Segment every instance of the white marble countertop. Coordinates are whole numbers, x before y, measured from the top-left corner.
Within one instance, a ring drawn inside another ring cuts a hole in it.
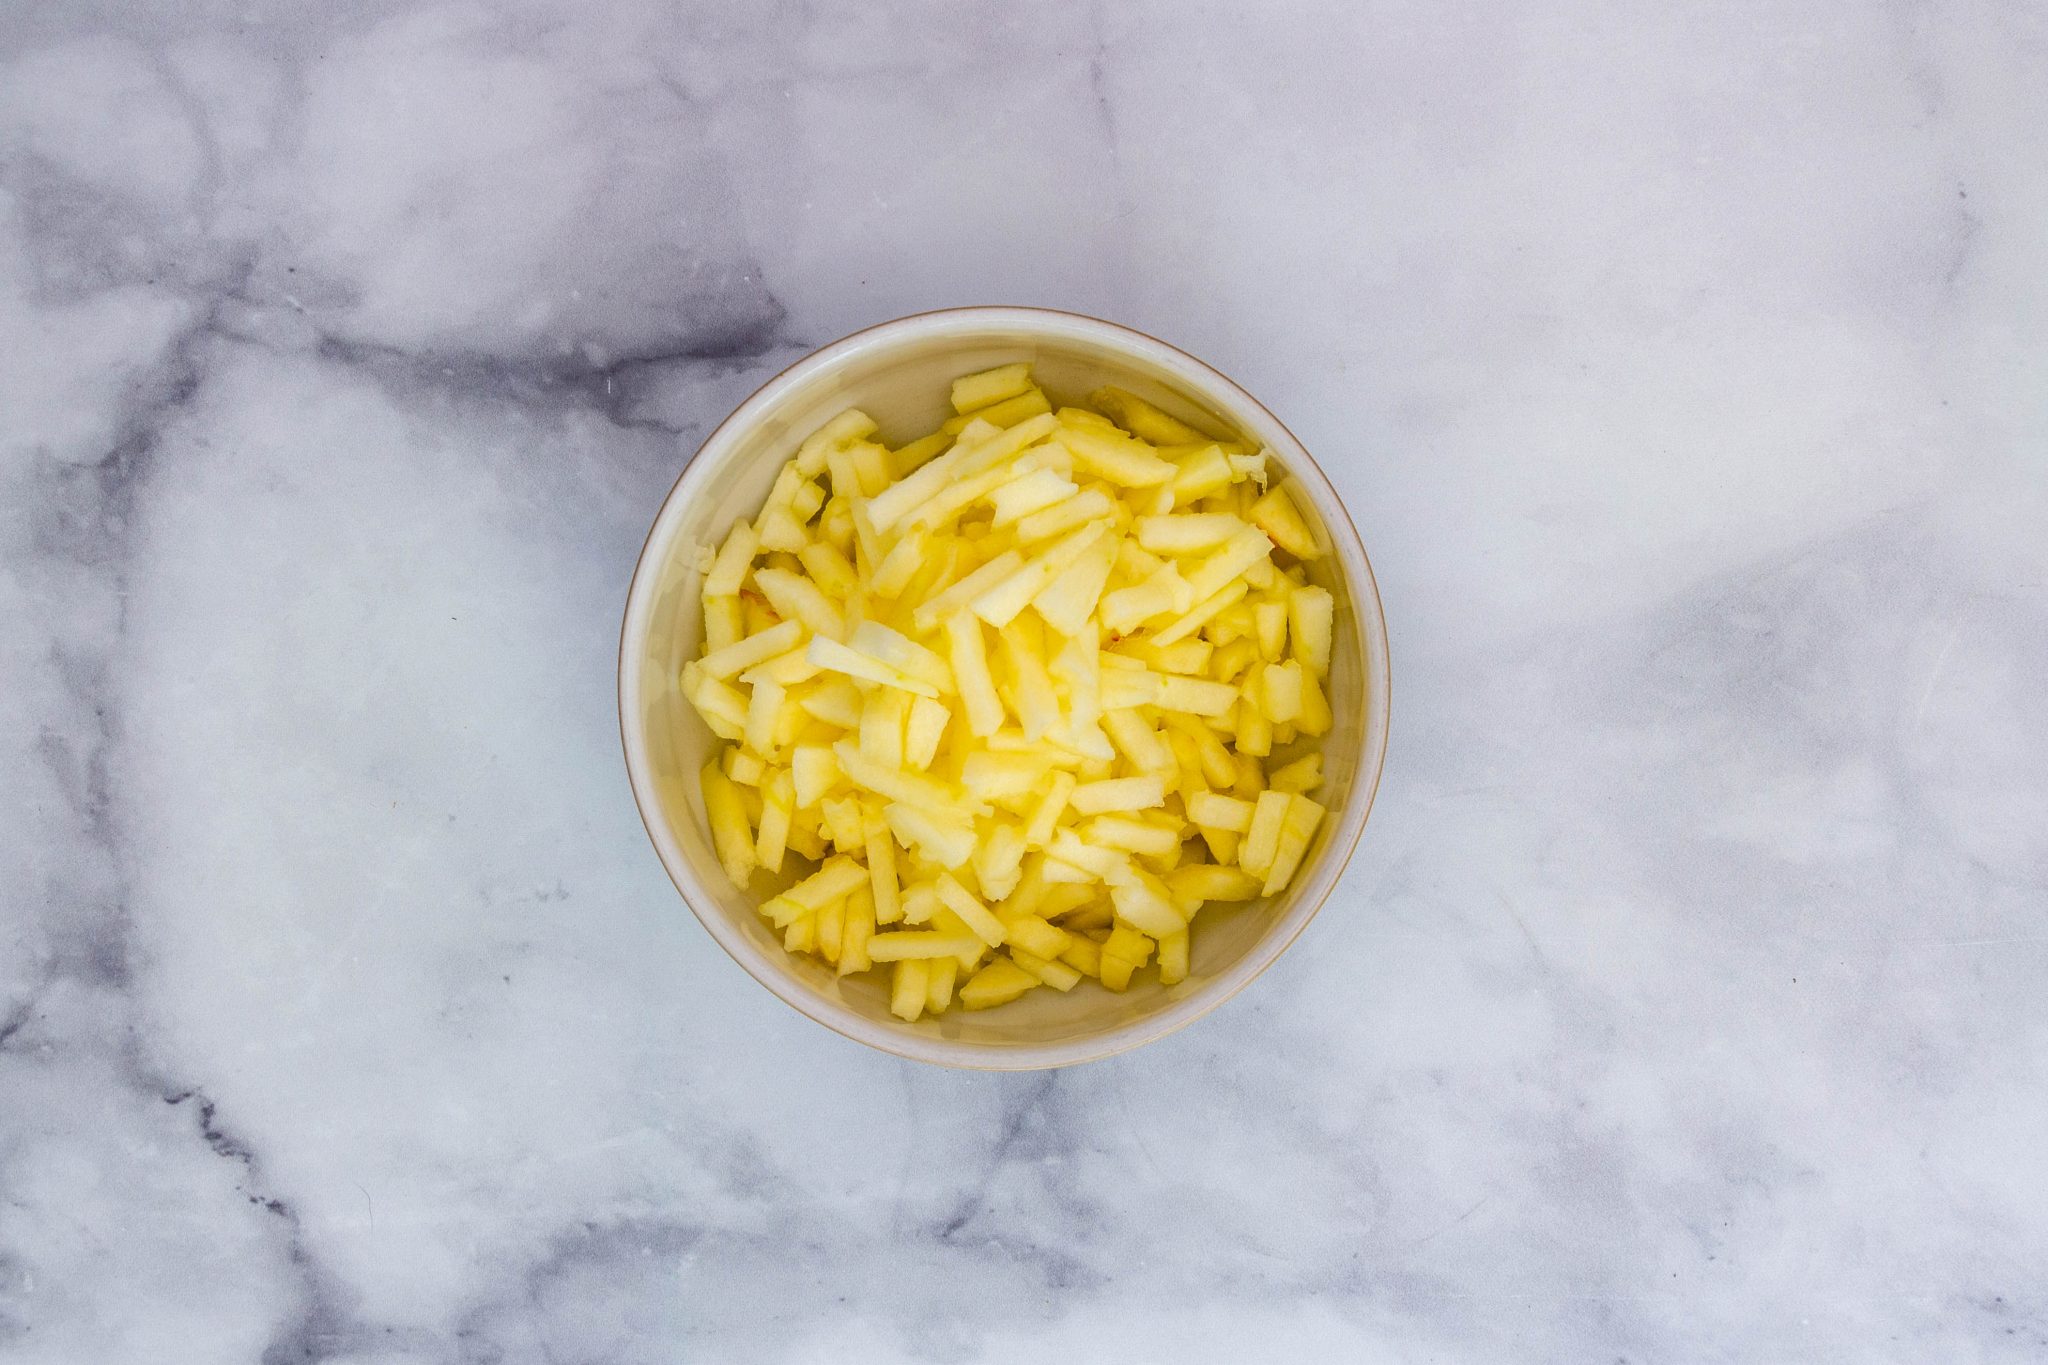
[[[2048,22],[2027,4],[1419,5],[896,7],[402,3],[323,7],[84,1],[0,9],[0,1361],[14,1362],[2036,1361],[2048,1346]],[[1061,305],[1142,326],[1240,376],[1331,468],[1376,559],[1395,647],[1394,746],[1378,808],[1340,894],[1281,964],[1217,1016],[1128,1058],[1054,1074],[954,1075],[873,1055],[796,1016],[726,961],[673,895],[632,811],[617,745],[613,649],[627,574],[659,499],[697,439],[765,374],[860,324],[972,301]]]

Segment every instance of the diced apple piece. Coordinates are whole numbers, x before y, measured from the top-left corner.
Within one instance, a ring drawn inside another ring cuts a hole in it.
[[[866,869],[850,857],[839,855],[830,859],[817,871],[782,894],[783,898],[806,910],[815,910],[834,900],[842,898],[869,879]]]
[[[1004,551],[916,607],[913,612],[913,625],[921,633],[929,631],[969,606],[975,598],[992,589],[1024,566],[1023,556],[1013,549]]]
[[[1178,467],[1158,457],[1146,443],[1128,437],[1090,431],[1070,429],[1062,433],[1060,440],[1072,453],[1078,465],[1118,486],[1126,488],[1145,488],[1165,483],[1178,473]]]
[[[1194,450],[1179,460],[1176,473],[1169,486],[1174,495],[1176,506],[1187,507],[1228,487],[1237,476],[1221,448],[1212,443]]]
[[[1264,877],[1272,864],[1289,805],[1294,798],[1289,793],[1269,791],[1261,793],[1256,803],[1253,819],[1239,852],[1238,865],[1251,875]]]
[[[883,925],[896,923],[903,915],[895,845],[885,817],[877,810],[863,809],[864,848],[876,923]]]
[[[1105,713],[1103,722],[1113,744],[1140,772],[1164,775],[1172,774],[1176,767],[1170,750],[1155,728],[1134,710],[1113,710]]]
[[[805,744],[794,747],[791,752],[791,772],[794,784],[794,806],[809,807],[818,804],[840,779],[839,765],[829,746],[818,744]]]
[[[1071,933],[1107,932],[1113,922],[1113,910],[1095,885],[1048,885],[1042,917],[1059,920],[1062,927]]]
[[[1089,401],[1128,431],[1145,440],[1160,445],[1186,444],[1208,440],[1206,435],[1129,391],[1113,386],[1103,386],[1090,394]]]
[[[1299,661],[1289,660],[1283,663],[1265,665],[1260,673],[1260,693],[1259,704],[1267,719],[1275,725],[1290,723],[1298,719],[1302,713],[1303,687],[1303,671]]]
[[[1237,639],[1213,648],[1210,672],[1219,681],[1241,681],[1245,671],[1260,660],[1256,641],[1248,639]]]
[[[1154,643],[1161,646],[1170,645],[1192,634],[1203,627],[1216,615],[1242,599],[1248,590],[1247,585],[1240,579],[1225,586],[1207,598],[1198,602],[1192,609],[1156,631],[1152,638]]]
[[[793,464],[799,474],[812,478],[826,468],[828,452],[868,436],[877,429],[875,421],[860,410],[850,408],[836,415],[808,437],[800,446]]]
[[[1119,924],[1111,933],[1100,952],[1100,980],[1105,987],[1119,992],[1127,988],[1133,972],[1150,958],[1153,948],[1152,941],[1139,931],[1127,925]]]
[[[748,822],[738,789],[721,771],[715,759],[703,769],[700,781],[714,845],[726,874],[737,887],[745,888],[757,862],[754,836]]]
[[[1240,868],[1215,864],[1188,864],[1165,873],[1164,882],[1177,901],[1185,899],[1197,902],[1250,900],[1260,895],[1261,879]]]
[[[1046,874],[1048,880],[1059,880],[1055,863],[1064,863],[1083,872],[1093,879],[1113,883],[1129,879],[1133,874],[1128,856],[1121,852],[1087,844],[1072,828],[1062,828],[1055,833],[1047,851],[1052,856],[1048,859]]]
[[[1089,815],[1115,811],[1135,811],[1162,806],[1165,799],[1165,780],[1154,772],[1129,777],[1108,779],[1074,786],[1067,803],[1080,814]]]
[[[1165,719],[1168,725],[1186,735],[1195,746],[1204,778],[1208,785],[1218,788],[1232,786],[1239,775],[1236,760],[1209,723],[1187,716],[1167,715]]]
[[[999,824],[984,837],[971,861],[982,896],[992,901],[999,901],[1011,894],[1021,875],[1021,862],[1027,847],[1021,825],[1006,822]]]
[[[960,475],[969,452],[969,447],[956,442],[951,449],[927,462],[867,501],[866,513],[876,533],[888,533],[902,520],[937,495]]]
[[[1264,758],[1270,754],[1273,741],[1273,725],[1264,712],[1252,689],[1248,684],[1243,698],[1234,712],[1236,722],[1235,746],[1239,754],[1256,758]]]
[[[1203,716],[1222,716],[1236,702],[1239,690],[1227,684],[1181,676],[1166,676],[1157,704],[1164,710]]]
[[[707,655],[739,641],[744,633],[744,618],[740,599],[736,596],[717,596],[704,598],[704,650]]]
[[[1051,765],[1043,755],[990,751],[971,753],[961,766],[962,785],[979,799],[993,802],[1028,796],[1045,781]]]
[[[963,818],[990,815],[993,809],[985,803],[971,797],[952,784],[926,774],[911,772],[877,763],[865,757],[853,743],[843,740],[834,744],[833,751],[846,778],[856,786],[885,799],[920,806],[934,812],[955,811]]]
[[[1039,849],[1045,848],[1053,837],[1060,817],[1070,802],[1071,795],[1078,787],[1073,773],[1061,771],[1053,774],[1043,796],[1033,809],[1025,828],[1025,839],[1028,847]]]
[[[971,821],[963,818],[949,819],[930,810],[894,801],[884,809],[889,826],[900,843],[916,849],[942,866],[952,870],[969,862],[975,847],[975,832]]]
[[[903,959],[896,962],[892,979],[890,1012],[907,1022],[914,1022],[923,1012],[927,1002],[928,978],[926,963],[920,959]]]
[[[795,804],[789,770],[777,769],[762,790],[762,812],[755,840],[755,854],[757,863],[771,873],[780,872]]]
[[[797,555],[805,570],[828,598],[844,603],[859,591],[860,583],[853,564],[833,545],[823,540],[810,542]]]
[[[975,597],[971,605],[975,615],[999,629],[1007,624],[1062,572],[1078,560],[1094,542],[1106,534],[1107,527],[1102,524],[1089,524],[1078,528],[1048,548],[1034,554],[1007,577]]]
[[[845,625],[842,613],[816,584],[800,574],[786,570],[765,567],[754,570],[755,583],[779,615],[787,622],[792,619],[800,621],[816,635],[836,639],[844,633]]]
[[[867,497],[881,492],[894,478],[887,449],[875,441],[861,440],[846,448],[858,480],[858,489],[861,496]]]
[[[746,747],[765,757],[771,754],[774,748],[773,737],[777,719],[787,695],[786,689],[775,683],[763,680],[752,687],[742,734]]]
[[[1334,719],[1326,695],[1313,672],[1305,668],[1303,672],[1303,696],[1301,714],[1296,723],[1299,734],[1316,737],[1328,734]]]
[[[1165,678],[1139,665],[1135,668],[1108,667],[1101,671],[1098,696],[1103,707],[1110,710],[1121,710],[1160,704],[1164,691]]]
[[[1312,585],[1293,589],[1288,598],[1289,622],[1294,655],[1318,680],[1328,676],[1332,654],[1334,601],[1327,589]]]
[[[980,621],[972,612],[960,611],[946,621],[945,630],[949,645],[951,666],[972,735],[986,737],[1001,726],[1006,711],[995,690],[988,666]]]
[[[1045,958],[1013,945],[1009,950],[1009,956],[1014,963],[1042,983],[1062,992],[1070,990],[1080,982],[1082,976],[1076,969],[1058,960]]]
[[[797,698],[799,707],[810,716],[823,723],[845,729],[857,728],[862,707],[862,696],[848,677],[836,676],[813,687],[802,690]]]
[[[1051,468],[1039,468],[994,489],[988,497],[994,512],[990,524],[997,528],[1008,526],[1026,516],[1052,506],[1077,493],[1078,487],[1061,473]]]
[[[1189,931],[1184,928],[1176,932],[1162,936],[1158,941],[1158,962],[1161,985],[1176,985],[1185,979],[1188,969],[1189,945]]]
[[[1083,828],[1082,836],[1086,842],[1097,846],[1152,856],[1160,856],[1170,853],[1178,846],[1180,839],[1173,831],[1140,820],[1118,815],[1102,815]]]
[[[1044,465],[1045,460],[1055,458],[1047,452],[1028,452],[1013,460],[983,468],[971,474],[960,472],[957,479],[910,512],[901,524],[906,528],[948,529],[965,516],[974,505]]]
[[[829,963],[836,965],[840,959],[841,944],[845,915],[845,899],[840,899],[829,903],[816,911],[815,951]]]
[[[906,766],[921,771],[930,767],[936,755],[952,713],[943,703],[933,699],[918,697],[913,699],[905,729],[904,760]]]
[[[841,852],[864,851],[865,840],[863,807],[857,798],[848,797],[830,798],[820,803],[821,824],[835,845]]]
[[[931,922],[935,913],[942,908],[938,899],[935,880],[917,880],[903,886],[901,896],[902,922],[911,925],[921,925]]]
[[[1088,977],[1099,977],[1101,970],[1100,945],[1089,939],[1071,935],[1068,946],[1060,956],[1060,960]]]
[[[1042,391],[1034,386],[1012,397],[977,410],[970,414],[957,415],[941,425],[941,434],[961,433],[976,422],[1001,428],[1010,426],[1027,419],[1051,411],[1050,403]]]
[[[784,926],[784,949],[792,953],[803,953],[812,951],[816,942],[816,912],[806,912]]]
[[[791,688],[819,674],[822,670],[809,661],[807,647],[798,647],[750,668],[739,674],[739,681],[751,686],[763,680],[770,681],[787,688]]]
[[[1197,824],[1217,829],[1241,833],[1249,829],[1253,816],[1253,803],[1207,791],[1203,791],[1187,796],[1185,806],[1189,820]]]
[[[757,634],[747,636],[699,659],[695,665],[707,677],[720,680],[728,679],[745,670],[784,653],[802,643],[805,633],[805,626],[797,620],[787,620]]]
[[[1281,660],[1286,648],[1288,606],[1284,600],[1258,601],[1253,607],[1256,643],[1261,658],[1269,663]]]
[[[892,601],[899,600],[921,571],[938,562],[938,546],[951,544],[951,537],[936,536],[925,528],[911,528],[886,551],[875,568],[868,586],[873,597]]]
[[[1071,935],[1035,914],[1010,914],[1002,917],[1007,943],[1013,948],[1021,947],[1044,957],[1059,957],[1071,941]]]
[[[1249,510],[1248,519],[1267,534],[1275,544],[1301,560],[1313,560],[1322,553],[1305,519],[1284,487],[1276,484],[1254,501]]]
[[[787,843],[788,850],[802,857],[815,861],[822,858],[828,850],[816,827],[815,822],[806,820],[806,812],[799,811],[793,817]]]
[[[1061,711],[1058,696],[1044,657],[1044,644],[1037,617],[1019,616],[1011,621],[1000,633],[1001,654],[1008,670],[1018,718],[1025,738],[1036,742],[1061,721]]]
[[[735,748],[727,748],[721,758],[721,768],[727,776],[737,783],[748,786],[758,786],[767,770],[766,766],[760,757]]]
[[[887,962],[939,958],[954,959],[963,951],[978,949],[981,941],[973,935],[914,930],[876,933],[868,942],[867,951],[875,962]]]
[[[904,764],[904,728],[912,697],[908,694],[892,688],[877,688],[865,697],[858,734],[858,746],[863,758],[890,768],[902,768]]]
[[[1137,873],[1129,882],[1111,887],[1111,896],[1117,918],[1155,938],[1163,934],[1180,931],[1186,927],[1186,919],[1164,885],[1147,874]]]
[[[1262,888],[1262,895],[1274,895],[1288,885],[1302,860],[1325,811],[1321,805],[1300,795],[1277,794],[1288,803],[1283,818],[1282,828]]]
[[[1089,487],[1060,502],[1026,516],[1016,523],[1016,540],[1026,546],[1073,530],[1089,522],[1114,519],[1118,509],[1116,501],[1099,488]]]
[[[1084,407],[1069,406],[1058,409],[1055,414],[1061,426],[1070,429],[1089,430],[1112,435],[1125,434],[1113,419],[1099,412]]]
[[[1076,635],[1096,609],[1113,567],[1120,542],[1116,536],[1106,535],[1095,540],[1073,561],[1044,586],[1031,601],[1037,614],[1064,637]]]
[[[1319,786],[1322,780],[1322,755],[1318,752],[1311,752],[1284,766],[1275,769],[1268,775],[1268,783],[1271,790],[1305,795]]]
[[[1135,585],[1108,592],[1101,599],[1099,613],[1102,624],[1107,630],[1121,634],[1131,632],[1151,618],[1175,611],[1176,600],[1182,595],[1175,592],[1173,582],[1164,576],[1166,570]]]
[[[1218,549],[1246,527],[1245,521],[1228,513],[1182,513],[1168,515],[1141,517],[1134,522],[1133,531],[1139,545],[1155,554],[1179,556],[1210,552]]]
[[[942,874],[937,881],[937,890],[941,903],[958,916],[971,931],[991,947],[999,946],[1005,941],[1006,931],[1001,921],[955,878],[948,874]]]
[[[940,957],[926,960],[927,977],[926,1010],[934,1015],[943,1013],[952,1005],[956,981],[960,970],[958,957]]]
[[[1254,527],[1248,527],[1231,536],[1227,542],[1188,571],[1186,579],[1197,601],[1207,599],[1232,583],[1240,582],[1246,569],[1269,554],[1273,544],[1264,532]]]
[[[1038,985],[1040,981],[1008,958],[998,956],[958,988],[957,995],[962,1006],[970,1010],[984,1009],[1013,1001]]]
[[[846,899],[838,967],[838,975],[865,971],[873,964],[867,948],[876,930],[872,897],[865,888],[857,888]]]
[[[730,530],[703,582],[702,593],[707,598],[718,596],[734,596],[739,593],[759,547],[759,537],[749,522],[739,520]]]
[[[954,434],[942,430],[891,452],[889,458],[891,470],[897,479],[902,479],[945,451],[954,443]]]
[[[1185,639],[1163,648],[1142,636],[1118,645],[1121,652],[1145,662],[1157,671],[1188,676],[1206,675],[1214,650],[1208,642],[1198,639]]]
[[[813,637],[807,647],[807,657],[821,668],[926,697],[938,697],[938,689],[929,684],[907,676],[876,659],[822,635]]]
[[[951,392],[952,405],[957,413],[968,414],[1025,393],[1032,385],[1029,362],[1016,362],[966,376],[954,381]]]
[[[761,550],[795,552],[808,541],[803,522],[788,505],[767,507],[755,523],[757,539]]]

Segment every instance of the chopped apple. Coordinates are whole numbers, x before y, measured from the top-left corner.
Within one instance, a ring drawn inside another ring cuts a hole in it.
[[[923,959],[907,958],[895,962],[890,1007],[892,1013],[906,1022],[914,1022],[923,1012],[927,1003],[928,969]],[[871,942],[870,951],[872,956],[873,946]]]
[[[1126,390],[1103,388],[1084,406],[1056,409],[1023,361],[962,377],[952,388],[956,417],[894,451],[875,441],[876,421],[856,408],[840,413],[796,446],[755,516],[694,550],[703,644],[676,684],[720,744],[699,775],[706,822],[724,872],[742,889],[758,867],[791,884],[759,907],[789,952],[814,954],[840,977],[887,971],[889,1009],[908,1024],[953,1008],[994,1008],[1036,988],[1125,990],[1156,958],[1160,986],[1187,979],[1192,921],[1206,904],[1275,896],[1296,881],[1328,812],[1308,795],[1323,786],[1322,754],[1304,744],[1335,724],[1324,688],[1334,648],[1334,593],[1308,581],[1304,564],[1324,553],[1306,513],[1263,449],[1210,435]]]
[[[1032,387],[1031,368],[1028,362],[1016,362],[973,374],[954,381],[951,394],[952,405],[957,413],[967,414],[1024,393]]]
[[[970,1010],[986,1009],[1013,1001],[1041,983],[1040,979],[1026,971],[1008,957],[998,957],[982,968],[957,990],[961,1005]]]
[[[1331,665],[1334,601],[1328,590],[1312,585],[1295,588],[1288,597],[1289,626],[1295,657],[1319,679],[1327,676]]]

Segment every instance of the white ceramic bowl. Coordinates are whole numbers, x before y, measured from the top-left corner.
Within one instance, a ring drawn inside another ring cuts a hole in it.
[[[1235,994],[1291,944],[1330,895],[1361,833],[1380,777],[1388,730],[1388,658],[1383,614],[1366,554],[1335,490],[1292,434],[1242,388],[1200,361],[1149,336],[1090,317],[1032,308],[980,307],[924,313],[875,326],[820,349],[765,384],[707,438],[672,489],[656,518],[632,580],[622,630],[619,691],[623,743],[634,796],[657,852],[682,896],[717,942],[760,983],[807,1016],[856,1041],[914,1060],[988,1069],[1047,1068],[1100,1058],[1155,1040],[1193,1021]],[[1115,383],[1197,424],[1231,429],[1269,448],[1329,552],[1310,566],[1311,577],[1336,594],[1336,633],[1328,694],[1336,722],[1324,745],[1326,783],[1318,796],[1332,811],[1289,889],[1268,901],[1205,907],[1196,922],[1188,978],[1169,988],[1147,971],[1122,995],[1086,981],[1067,995],[1044,989],[990,1012],[950,1011],[909,1025],[891,1016],[880,980],[835,977],[823,963],[787,952],[756,912],[765,875],[751,895],[732,887],[712,848],[696,776],[716,741],[678,692],[679,669],[699,648],[701,624],[693,547],[718,543],[734,520],[755,514],[778,470],[806,434],[848,405],[867,410],[892,445],[929,431],[948,415],[949,382],[960,375],[1023,359],[1055,402],[1077,400],[1100,384]]]

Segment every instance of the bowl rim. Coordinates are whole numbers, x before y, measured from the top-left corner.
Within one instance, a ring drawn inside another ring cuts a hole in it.
[[[797,1012],[849,1040],[904,1059],[964,1070],[1015,1071],[1048,1069],[1107,1059],[1172,1035],[1225,1004],[1262,975],[1299,938],[1337,889],[1360,842],[1383,778],[1392,718],[1391,666],[1384,607],[1364,544],[1340,493],[1306,447],[1276,414],[1222,371],[1177,346],[1130,326],[1070,310],[1024,305],[973,305],[918,311],[861,328],[804,353],[760,384],[698,443],[661,500],[637,554],[621,616],[617,689],[620,741],[636,811],[669,881],[707,933],[747,974]],[[1209,984],[1163,1009],[1096,1034],[1054,1043],[995,1046],[891,1030],[804,986],[793,973],[757,969],[745,940],[714,901],[708,911],[691,892],[696,872],[650,806],[659,803],[627,717],[640,713],[639,668],[629,666],[629,632],[654,584],[648,554],[703,453],[730,432],[750,424],[809,372],[901,332],[914,334],[950,322],[967,329],[979,324],[1016,327],[1035,337],[1049,330],[1081,331],[1126,350],[1156,349],[1204,381],[1203,400],[1221,396],[1272,423],[1292,444],[1287,471],[1318,483],[1336,517],[1330,533],[1351,553],[1362,581],[1350,583],[1355,615],[1378,646],[1362,650],[1380,714],[1378,751],[1363,754],[1352,801],[1356,816],[1344,820],[1335,839],[1303,873],[1331,870],[1314,901],[1277,922],[1234,964]],[[1376,676],[1369,665],[1375,653],[1384,665]]]

